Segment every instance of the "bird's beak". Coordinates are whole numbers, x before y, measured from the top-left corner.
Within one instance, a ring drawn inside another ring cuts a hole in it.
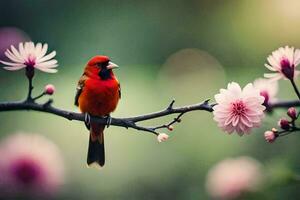
[[[112,62],[109,62],[107,68],[108,69],[112,69],[120,67],[119,66]]]

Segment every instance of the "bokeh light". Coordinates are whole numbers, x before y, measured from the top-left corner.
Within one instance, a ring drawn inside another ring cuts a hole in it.
[[[12,135],[1,141],[0,146],[0,166],[1,172],[0,179],[1,185],[0,183],[1,198],[19,198],[23,196],[28,196],[29,198],[38,197],[42,198],[55,197],[60,189],[62,188],[64,181],[64,163],[60,151],[55,144],[43,136],[36,134],[17,133]]]
[[[15,27],[0,27],[0,59],[4,59],[5,58],[4,53],[6,50],[6,49],[10,48],[11,45],[15,46],[19,44],[21,42],[29,41],[30,39],[28,35],[23,31]]]
[[[215,58],[206,52],[202,50],[190,48],[180,50],[169,56],[166,61],[163,65],[161,69],[159,78],[161,87],[164,91],[166,91],[165,95],[168,96],[173,95],[175,99],[181,103],[184,99],[188,99],[191,101],[200,101],[201,96],[206,97],[212,97],[218,90],[221,87],[225,84],[225,74],[223,68],[216,58]],[[201,100],[207,100],[205,98]]]

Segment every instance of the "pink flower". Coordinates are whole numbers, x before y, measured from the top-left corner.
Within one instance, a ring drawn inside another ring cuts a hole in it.
[[[235,199],[240,197],[243,193],[250,192],[255,192],[258,188],[262,181],[261,164],[257,161],[249,157],[241,157],[234,159],[227,159],[220,162],[210,169],[207,176],[206,181],[206,188],[208,192],[213,198],[220,199]]]
[[[55,92],[55,86],[51,84],[49,84],[45,86],[44,91],[46,94],[51,95]]]
[[[229,83],[227,89],[221,89],[219,94],[215,95],[215,98],[217,105],[213,107],[214,120],[217,122],[219,127],[224,131],[230,134],[235,131],[240,135],[250,132],[253,127],[259,127],[264,116],[263,112],[266,108],[262,104],[264,101],[264,97],[262,97],[257,89],[255,89],[251,83],[247,84],[242,90],[240,86],[237,83],[233,82]]]
[[[273,102],[276,101],[276,97],[278,90],[278,83],[276,82],[270,81],[269,79],[265,79],[259,78],[260,79],[256,79],[253,84],[254,88],[258,89],[260,93],[260,95],[264,97],[265,99],[263,105],[268,105],[268,104]]]
[[[290,123],[287,119],[281,118],[278,122],[278,126],[284,130],[286,130],[286,131],[290,129],[291,128]]]
[[[37,42],[36,46],[33,42],[26,42],[23,44],[24,43],[19,43],[19,47],[18,51],[14,46],[11,46],[11,50],[7,49],[5,53],[6,57],[12,62],[2,61],[0,59],[0,63],[4,64],[5,65],[4,69],[12,71],[19,70],[23,68],[30,69],[32,69],[31,70],[35,68],[48,73],[53,73],[57,72],[56,67],[58,66],[57,61],[58,60],[53,59],[56,54],[55,50],[46,56],[46,53],[48,49],[48,44],[41,45],[43,44]]]
[[[1,169],[0,178],[0,197],[3,196],[11,198],[22,195],[37,197],[35,196],[44,197],[48,197],[57,193],[64,181],[64,167],[61,155],[57,147],[50,141],[43,136],[31,134],[24,134],[20,133],[20,134],[11,135],[0,143],[0,171]]]
[[[170,136],[164,133],[159,133],[159,135],[157,137],[158,142],[162,142],[166,141],[169,137]]]
[[[264,134],[265,140],[270,143],[272,143],[276,140],[277,136],[275,132],[271,131],[266,131]]]
[[[299,71],[295,71],[296,66],[300,63],[300,50],[298,49],[295,50],[294,47],[290,47],[286,46],[285,48],[282,47],[272,53],[272,55],[268,56],[267,61],[268,59],[268,64],[264,65],[270,70],[277,73],[267,73],[264,75],[266,78],[270,78],[273,80],[278,80],[281,78],[290,79],[290,80],[296,77],[299,73]]]

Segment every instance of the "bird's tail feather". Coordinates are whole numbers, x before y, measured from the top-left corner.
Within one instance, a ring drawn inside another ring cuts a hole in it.
[[[87,162],[88,166],[93,167],[100,168],[104,166],[105,162],[105,158],[104,139],[104,132],[105,125],[91,123],[90,132],[89,145],[87,158]]]

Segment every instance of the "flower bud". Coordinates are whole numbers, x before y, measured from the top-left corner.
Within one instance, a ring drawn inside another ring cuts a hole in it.
[[[290,126],[289,121],[283,118],[278,121],[278,126],[282,128],[284,130],[289,130],[290,128]]]
[[[270,143],[273,143],[276,139],[278,135],[274,132],[272,131],[266,131],[264,134],[265,140]]]
[[[164,133],[159,133],[159,135],[157,137],[158,142],[162,142],[166,141],[169,137],[170,136]]]
[[[55,86],[51,84],[49,84],[45,86],[44,91],[46,94],[51,95],[55,92]]]
[[[296,107],[290,107],[287,112],[287,114],[292,120],[296,120],[297,118],[297,112],[295,108]]]
[[[174,129],[174,128],[171,124],[169,127],[168,125],[168,130],[171,131],[175,130]]]

